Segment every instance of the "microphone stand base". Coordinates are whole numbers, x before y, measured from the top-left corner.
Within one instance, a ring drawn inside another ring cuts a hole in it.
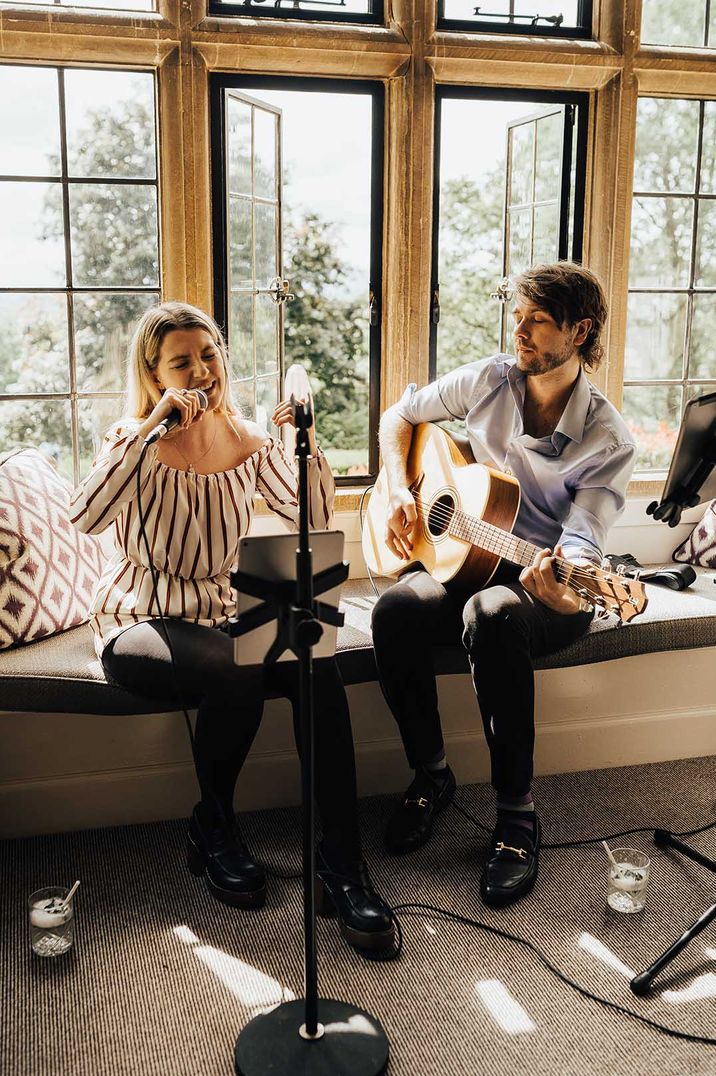
[[[301,999],[281,1004],[270,1012],[256,1016],[241,1032],[235,1046],[235,1073],[239,1076],[298,1076],[382,1076],[388,1063],[389,1044],[381,1025],[367,1012],[345,1002],[318,998],[318,1018],[324,1034],[315,1038],[304,1038],[301,1033],[305,1020],[305,1001]]]

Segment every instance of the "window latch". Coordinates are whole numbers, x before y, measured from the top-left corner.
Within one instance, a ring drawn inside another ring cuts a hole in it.
[[[295,297],[290,291],[290,280],[276,277],[270,281],[267,292],[274,303],[280,305],[288,301],[292,301]]]
[[[373,327],[378,325],[379,321],[379,315],[378,300],[372,288],[369,289],[369,324]]]
[[[439,286],[436,286],[433,291],[431,305],[431,322],[436,325],[439,323],[440,317],[440,309]]]

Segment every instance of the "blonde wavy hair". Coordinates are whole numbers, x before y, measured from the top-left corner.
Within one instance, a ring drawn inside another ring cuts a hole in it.
[[[163,394],[153,378],[160,358],[161,344],[168,333],[174,330],[203,329],[210,335],[220,354],[224,370],[224,392],[215,410],[226,415],[239,417],[239,412],[232,398],[227,345],[221,332],[214,319],[198,308],[184,302],[170,301],[149,308],[142,316],[137,324],[128,350],[127,369],[127,392],[125,418],[143,419],[149,416]]]

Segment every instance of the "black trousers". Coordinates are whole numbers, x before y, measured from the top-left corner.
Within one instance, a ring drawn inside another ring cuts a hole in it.
[[[174,668],[163,630],[158,619],[129,627],[107,645],[101,659],[108,677],[123,687],[151,697],[181,700],[184,706],[198,706],[194,743],[194,759],[203,802],[208,810],[218,807],[230,817],[236,782],[262,720],[265,692],[270,689],[291,700],[296,743],[300,752],[297,662],[282,662],[267,668],[238,667],[233,661],[233,640],[223,631],[172,618],[166,622],[176,663]],[[316,799],[326,842],[352,859],[360,856],[354,752],[347,697],[334,659],[314,660],[315,779]]]
[[[521,570],[515,566],[502,564],[488,586],[478,593],[439,583],[421,568],[406,574],[379,599],[373,611],[373,640],[383,694],[397,721],[409,763],[414,768],[432,761],[444,749],[432,652],[434,646],[463,644],[467,650],[491,759],[492,784],[499,794],[516,798],[529,792],[533,773],[534,727],[534,658],[554,652],[585,633],[594,613],[588,612],[565,615],[556,613],[527,593],[517,580]]]

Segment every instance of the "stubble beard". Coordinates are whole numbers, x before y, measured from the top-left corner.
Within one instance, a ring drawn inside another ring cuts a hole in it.
[[[526,376],[538,376],[550,372],[563,366],[574,354],[574,348],[566,343],[563,348],[558,352],[533,353],[527,357],[518,357],[518,366]]]

